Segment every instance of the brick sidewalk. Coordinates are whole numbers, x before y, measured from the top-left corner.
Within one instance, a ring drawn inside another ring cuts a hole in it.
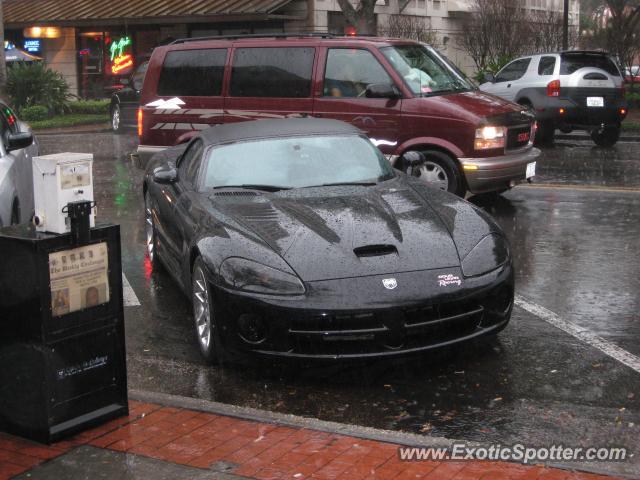
[[[129,415],[50,446],[45,446],[0,433],[0,480],[8,479],[47,461],[65,454],[82,445],[139,455],[186,466],[206,469],[220,461],[231,466],[229,473],[250,478],[263,479],[343,478],[353,480],[368,478],[375,479],[400,479],[413,478],[470,480],[475,479],[487,479],[604,480],[613,478],[537,466],[525,466],[509,463],[471,461],[463,462],[400,462],[397,453],[398,445],[306,429],[273,425],[184,409],[179,409],[131,401]]]

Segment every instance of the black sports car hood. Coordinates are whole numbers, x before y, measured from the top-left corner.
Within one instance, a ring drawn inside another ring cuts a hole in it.
[[[225,215],[231,217],[250,232],[258,236],[289,264],[305,282],[452,267],[461,265],[458,253],[448,229],[426,200],[402,179],[398,178],[376,186],[326,187],[299,189],[274,193],[264,193],[219,191],[211,196],[212,204]]]

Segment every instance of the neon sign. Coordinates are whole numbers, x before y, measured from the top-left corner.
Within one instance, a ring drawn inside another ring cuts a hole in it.
[[[133,58],[131,54],[125,54],[119,56],[115,58],[112,64],[111,70],[113,74],[117,74],[124,70],[125,70],[133,66]]]
[[[116,58],[121,57],[125,55],[125,48],[132,44],[131,37],[125,36],[118,40],[113,42],[110,47],[111,61],[114,62]]]

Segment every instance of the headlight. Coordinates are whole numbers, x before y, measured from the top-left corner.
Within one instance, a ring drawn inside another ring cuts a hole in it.
[[[484,150],[489,149],[504,148],[506,140],[506,127],[488,126],[476,129],[474,146],[476,150]]]
[[[491,234],[484,237],[467,255],[462,262],[462,269],[465,277],[471,277],[487,273],[498,268],[508,261],[509,255],[509,249],[507,241],[504,237],[496,234]]]
[[[220,270],[220,275],[227,285],[236,289],[249,292],[278,295],[300,295],[305,293],[305,289],[300,279],[292,272],[286,272],[252,261],[237,257],[232,257],[225,260],[222,264]]]

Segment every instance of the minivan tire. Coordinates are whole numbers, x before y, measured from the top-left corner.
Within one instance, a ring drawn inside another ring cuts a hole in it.
[[[596,130],[591,133],[591,138],[598,146],[603,147],[611,147],[616,144],[620,137],[621,128],[619,124],[615,125],[611,125],[605,126],[603,130],[600,132]]]
[[[549,145],[553,144],[555,133],[555,124],[551,121],[547,120],[545,121],[538,121],[538,126],[535,138],[535,145]]]
[[[423,179],[425,183],[457,195],[462,197],[466,192],[466,186],[459,168],[451,156],[439,150],[423,150],[422,152],[426,161],[425,166],[417,169],[411,175],[420,179],[424,175],[434,176],[441,180],[443,184],[438,185],[437,183]],[[409,166],[402,164],[400,169],[406,173]],[[443,186],[446,181],[446,188]]]
[[[123,133],[121,111],[119,104],[115,103],[112,107],[111,110],[110,118],[112,131],[117,134]]]

